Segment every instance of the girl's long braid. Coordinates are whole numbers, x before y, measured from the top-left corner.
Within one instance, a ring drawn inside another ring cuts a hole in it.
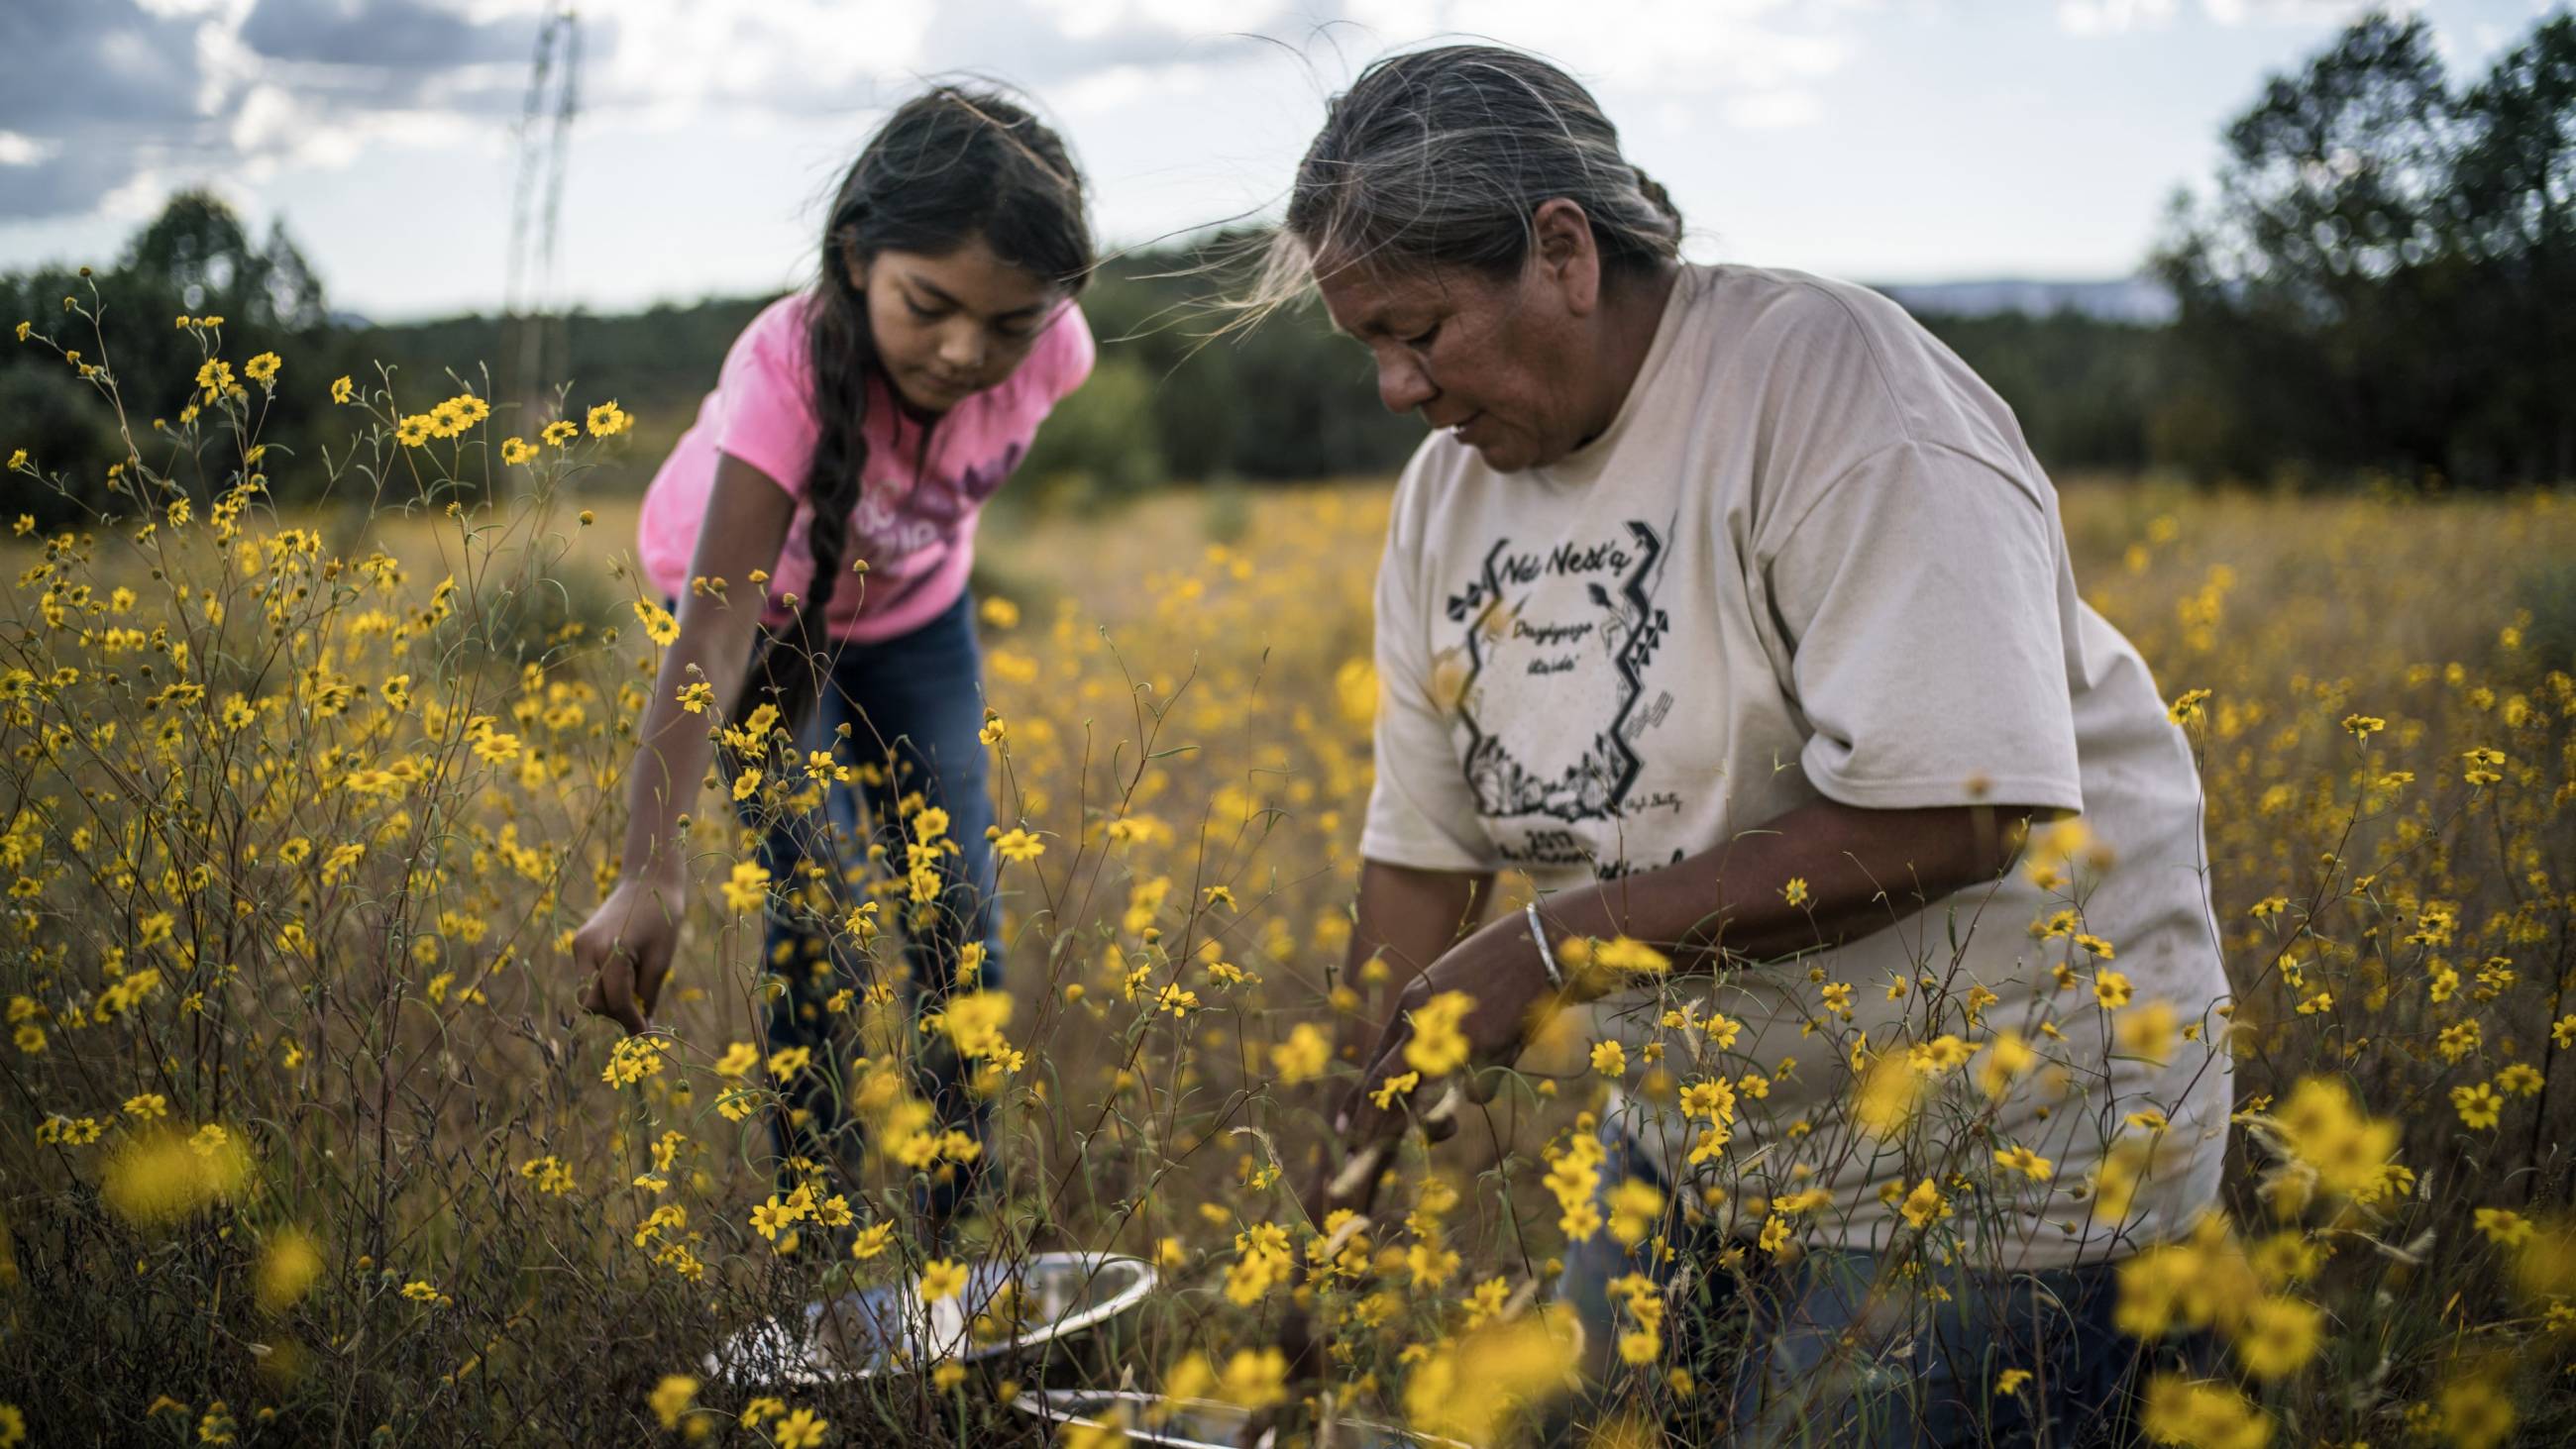
[[[767,696],[779,711],[780,727],[795,733],[818,698],[829,646],[825,617],[847,567],[850,520],[858,502],[869,455],[865,427],[869,380],[877,362],[863,297],[843,267],[827,264],[809,330],[810,361],[821,425],[806,485],[810,511],[808,549],[814,571],[806,593],[792,605],[792,622],[783,634],[765,632],[732,717],[741,719]]]

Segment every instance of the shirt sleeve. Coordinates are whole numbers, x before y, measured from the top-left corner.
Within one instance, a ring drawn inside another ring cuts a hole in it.
[[[753,320],[729,351],[718,380],[725,411],[716,438],[717,449],[752,466],[800,498],[819,434],[802,297],[776,303]]]
[[[1069,302],[1061,315],[1050,327],[1042,345],[1046,363],[1042,395],[1050,408],[1074,391],[1088,378],[1096,362],[1097,346],[1079,302]]]
[[[1363,859],[1418,869],[1478,873],[1498,868],[1491,841],[1484,828],[1453,739],[1456,681],[1445,692],[1428,645],[1429,634],[1419,595],[1417,547],[1400,502],[1376,581],[1374,661],[1378,684],[1374,733],[1374,776],[1360,846]],[[1463,660],[1450,670],[1463,678]]]
[[[2063,548],[2050,514],[2019,479],[1964,451],[1907,440],[1872,452],[1830,483],[1789,530],[1766,566],[1767,589],[1790,648],[1793,692],[1811,730],[1800,757],[1809,782],[1828,799],[1866,808],[1916,808],[1988,802],[2072,811],[2083,807],[2062,615]]]

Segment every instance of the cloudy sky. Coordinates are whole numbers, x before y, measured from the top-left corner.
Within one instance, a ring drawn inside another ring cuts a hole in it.
[[[1126,244],[1273,205],[1331,93],[1374,55],[1441,37],[1484,36],[1543,52],[1584,77],[1691,222],[1693,255],[1807,268],[1868,281],[2113,277],[2133,272],[2154,239],[2171,192],[2212,174],[2219,130],[2271,73],[2296,66],[2363,6],[2340,0],[1178,0],[600,0],[580,11],[580,110],[570,134],[555,294],[602,309],[793,286],[809,265],[818,203],[882,110],[925,77],[970,69],[1027,87],[1068,134],[1092,178],[1103,236]],[[545,0],[0,0],[0,269],[46,260],[105,260],[173,188],[210,184],[261,226],[282,216],[342,308],[392,319],[498,306],[505,290],[518,130]],[[2478,73],[2546,7],[2542,0],[2420,0],[2457,75]]]

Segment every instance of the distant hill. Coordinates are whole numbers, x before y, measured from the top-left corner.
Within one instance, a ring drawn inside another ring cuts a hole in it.
[[[2069,310],[2099,320],[2156,326],[2172,321],[2176,306],[2170,290],[2151,278],[2135,277],[2094,282],[2054,282],[2013,279],[1912,284],[1879,284],[1874,287],[1914,312],[1966,316],[1983,316],[2011,313],[2042,317]]]

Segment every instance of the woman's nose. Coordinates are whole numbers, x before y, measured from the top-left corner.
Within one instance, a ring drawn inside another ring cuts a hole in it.
[[[1418,362],[1408,354],[1399,353],[1393,356],[1381,356],[1378,363],[1378,381],[1382,403],[1391,412],[1402,414],[1419,409],[1439,393]]]

